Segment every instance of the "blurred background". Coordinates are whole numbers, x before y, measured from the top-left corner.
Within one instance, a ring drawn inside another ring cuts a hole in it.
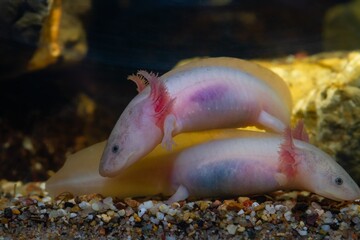
[[[28,181],[43,181],[63,164],[66,155],[92,144],[106,139],[125,106],[137,94],[135,85],[125,78],[140,68],[161,73],[169,71],[181,59],[205,56],[229,56],[248,59],[268,59],[285,57],[291,55],[299,58],[320,52],[359,49],[360,33],[360,1],[320,0],[316,1],[306,0],[270,0],[266,1],[246,0],[160,0],[156,1],[140,0],[16,0],[5,0],[0,3],[0,179]]]

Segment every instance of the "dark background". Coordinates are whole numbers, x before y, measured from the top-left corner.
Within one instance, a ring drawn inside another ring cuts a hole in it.
[[[85,58],[80,62],[72,64],[66,64],[60,59],[58,63],[45,69],[29,73],[20,71],[0,75],[0,108],[0,179],[34,181],[47,179],[50,170],[57,170],[63,163],[65,155],[102,140],[106,139],[117,119],[126,105],[136,94],[136,88],[134,84],[126,80],[126,76],[140,69],[144,69],[162,73],[171,69],[180,59],[202,56],[230,56],[248,59],[255,58],[273,58],[291,55],[304,55],[317,53],[326,50],[342,50],[337,44],[324,46],[323,30],[325,14],[332,6],[349,1],[329,0],[301,0],[297,1],[285,0],[259,1],[250,0],[232,1],[222,6],[213,1],[128,0],[110,1],[93,0],[91,8],[82,19],[86,32],[89,50]],[[78,108],[82,94],[92,100],[96,107],[94,113],[88,116],[79,114]],[[6,42],[27,49],[33,48],[29,43],[7,36]],[[0,68],[3,73],[7,73],[7,68]]]

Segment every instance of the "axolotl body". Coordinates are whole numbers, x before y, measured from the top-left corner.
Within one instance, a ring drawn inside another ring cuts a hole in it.
[[[287,130],[284,135],[233,129],[224,129],[189,133],[183,133],[175,136],[175,140],[180,143],[171,151],[167,151],[159,145],[145,157],[114,178],[100,177],[97,167],[105,144],[98,144],[81,151],[69,157],[62,169],[49,179],[46,185],[48,191],[53,196],[65,192],[70,192],[77,195],[95,193],[99,193],[105,196],[116,196],[122,198],[128,197],[151,196],[159,194],[166,196],[172,195],[168,202],[172,202],[182,200],[188,197],[220,197],[259,194],[280,190],[293,189],[310,191],[334,200],[354,200],[360,198],[360,190],[358,186],[340,165],[324,152],[307,142],[307,137],[298,130],[291,132]]]
[[[198,131],[211,129],[241,127],[252,125],[276,132],[281,132],[290,123],[291,105],[291,94],[285,82],[278,76],[269,70],[256,64],[234,58],[223,57],[197,60],[176,68],[158,78],[155,74],[140,71],[129,78],[137,83],[139,93],[128,105],[119,118],[110,135],[99,166],[100,175],[113,178],[126,168],[146,155],[160,143],[168,149],[174,144],[172,137],[182,132]]]

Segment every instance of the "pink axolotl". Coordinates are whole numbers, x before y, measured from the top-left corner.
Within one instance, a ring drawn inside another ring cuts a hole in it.
[[[170,203],[192,197],[238,196],[272,192],[278,190],[307,190],[331,199],[341,201],[345,200],[352,201],[360,198],[360,188],[342,167],[329,155],[307,142],[308,138],[301,124],[292,133],[289,127],[285,131],[284,136],[265,133],[260,133],[254,137],[232,138],[207,142],[188,149],[180,153],[174,161],[171,181],[176,192],[168,201]]]
[[[158,78],[155,74],[140,71],[129,78],[137,83],[139,93],[129,104],[121,115],[110,135],[108,142],[100,162],[99,173],[103,176],[114,177],[126,168],[146,155],[160,143],[170,150],[173,143],[172,137],[182,132],[197,131],[210,129],[255,126],[280,133],[290,123],[291,105],[291,94],[285,82],[278,76],[269,70],[253,63],[234,58],[222,57],[197,60],[176,68]]]

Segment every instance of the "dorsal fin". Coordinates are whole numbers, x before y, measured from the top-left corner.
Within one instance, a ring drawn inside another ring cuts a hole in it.
[[[139,93],[149,84],[148,81],[145,76],[140,73],[144,72],[146,71],[140,70],[139,70],[137,74],[133,74],[127,77],[129,78],[126,79],[133,81],[137,86],[137,90]]]
[[[280,146],[279,155],[279,172],[285,175],[288,179],[294,177],[297,173],[297,164],[295,146],[293,140],[292,132],[290,128],[291,127],[287,127],[284,132],[284,136],[283,134],[284,139]]]
[[[303,141],[308,143],[309,141],[309,137],[307,133],[304,124],[304,122],[301,118],[297,123],[297,124],[294,129],[293,127],[292,134],[293,138],[299,140]]]

